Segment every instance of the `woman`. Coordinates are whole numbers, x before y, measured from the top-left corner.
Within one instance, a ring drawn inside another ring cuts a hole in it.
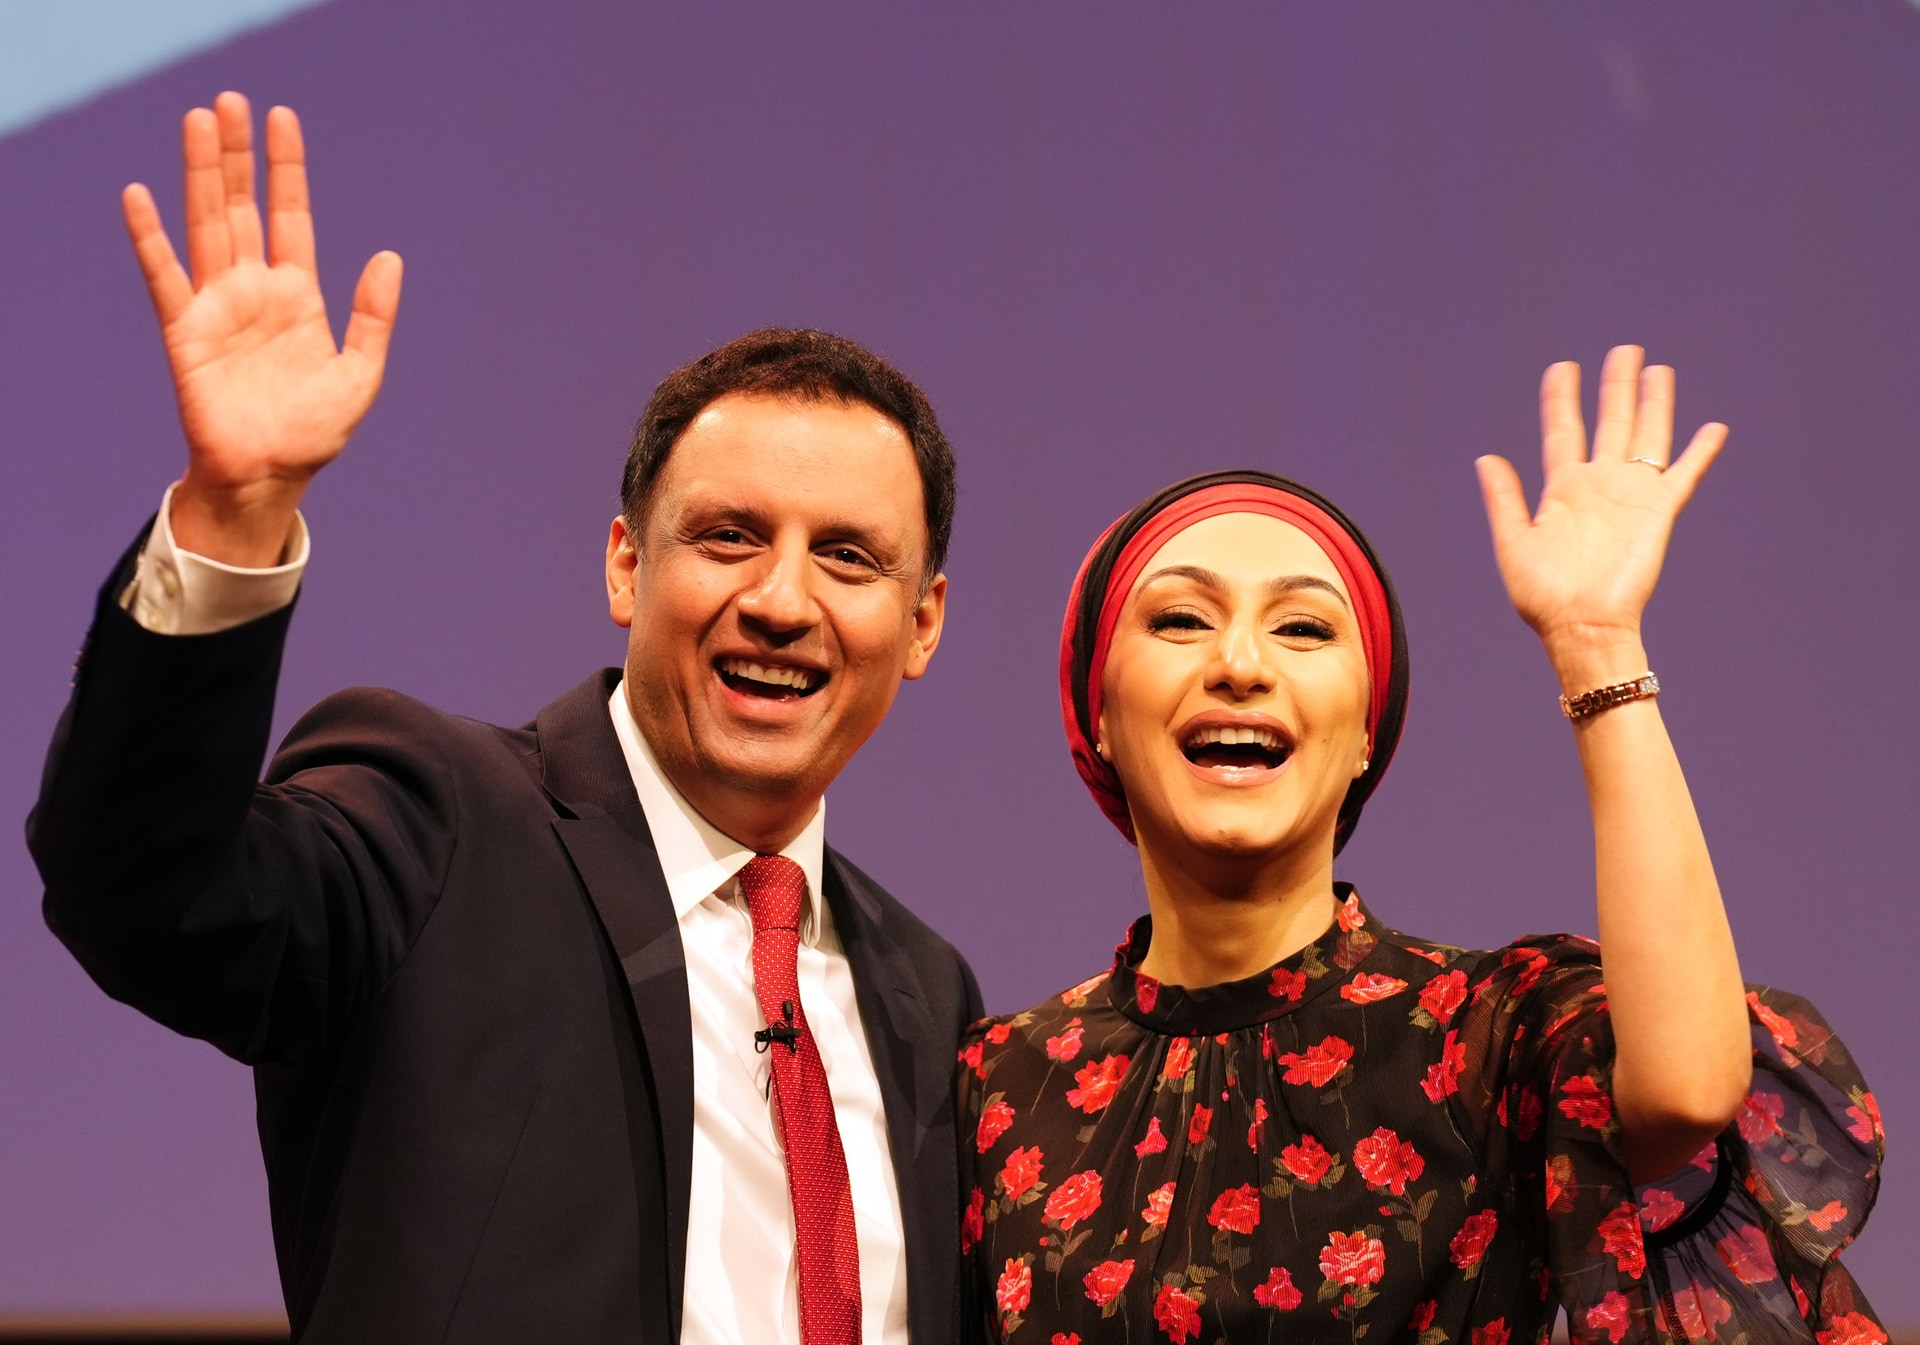
[[[1560,935],[1477,953],[1395,932],[1333,875],[1333,862],[1394,751],[1407,695],[1406,639],[1391,586],[1367,542],[1336,508],[1304,488],[1261,473],[1221,473],[1172,486],[1109,528],[1081,568],[1062,637],[1063,711],[1077,766],[1102,809],[1139,848],[1150,914],[1133,925],[1112,968],[1022,1013],[977,1024],[960,1059],[969,1329],[991,1339],[1044,1342],[1324,1339],[1496,1345],[1543,1338],[1564,1305],[1575,1341],[1744,1340],[1866,1345],[1887,1339],[1834,1254],[1856,1234],[1873,1199],[1883,1143],[1874,1102],[1838,1041],[1803,1000],[1742,984],[1708,852],[1660,716],[1639,631],[1674,521],[1726,438],[1710,424],[1669,464],[1674,376],[1625,346],[1608,355],[1590,458],[1573,364],[1554,365],[1541,387],[1546,489],[1531,517],[1515,470],[1498,456],[1477,463],[1498,558],[1512,601],[1551,656],[1586,776],[1596,841],[1599,944]]]

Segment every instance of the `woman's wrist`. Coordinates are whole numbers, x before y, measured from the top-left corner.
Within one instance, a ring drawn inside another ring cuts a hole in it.
[[[1637,630],[1583,628],[1541,633],[1542,642],[1560,683],[1562,693],[1571,696],[1640,678],[1650,671],[1647,653]]]

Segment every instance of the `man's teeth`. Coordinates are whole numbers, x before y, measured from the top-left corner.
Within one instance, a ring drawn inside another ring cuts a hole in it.
[[[769,685],[787,687],[803,692],[811,689],[815,681],[815,674],[805,669],[765,665],[738,658],[729,658],[721,661],[720,671],[732,676]]]
[[[1187,740],[1188,748],[1198,748],[1213,745],[1257,745],[1274,752],[1284,751],[1284,741],[1279,733],[1269,728],[1247,726],[1222,726],[1200,729]]]

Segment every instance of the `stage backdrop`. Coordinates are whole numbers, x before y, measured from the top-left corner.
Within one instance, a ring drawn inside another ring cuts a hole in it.
[[[1056,720],[1055,645],[1066,584],[1090,539],[1147,491],[1194,470],[1249,464],[1304,478],[1350,508],[1395,573],[1408,616],[1415,684],[1402,751],[1340,867],[1395,924],[1472,945],[1539,930],[1592,930],[1590,843],[1574,754],[1544,659],[1505,603],[1486,540],[1470,461],[1499,450],[1536,481],[1535,383],[1544,365],[1633,339],[1681,369],[1681,418],[1731,422],[1732,444],[1680,528],[1647,637],[1671,722],[1713,844],[1748,977],[1812,993],[1877,1083],[1893,1145],[1883,1204],[1850,1260],[1890,1318],[1920,1322],[1915,1013],[1916,608],[1914,370],[1920,363],[1920,10],[1902,0],[1813,3],[1089,6],[333,0],[37,123],[0,143],[0,568],[7,588],[0,659],[0,815],[23,819],[95,590],[183,460],[161,354],[116,214],[121,184],[144,178],[175,208],[178,114],[229,86],[306,115],[325,277],[338,314],[362,259],[390,245],[409,265],[386,393],[356,440],[309,497],[315,554],[288,656],[280,721],[343,684],[385,683],[457,711],[517,723],[623,647],[604,614],[599,559],[629,428],[656,378],[707,347],[760,324],[817,324],[873,343],[925,383],[960,453],[949,633],[936,662],[831,795],[831,836],[970,955],[992,1009],[1010,1010],[1096,971],[1143,899],[1134,859],[1077,785]],[[104,999],[42,928],[35,874],[17,840],[0,853],[0,1305],[271,1305],[277,1294],[246,1071]]]

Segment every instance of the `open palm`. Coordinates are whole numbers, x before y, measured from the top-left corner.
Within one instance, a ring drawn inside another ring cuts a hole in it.
[[[1670,463],[1675,383],[1672,368],[1642,367],[1643,353],[1637,346],[1613,348],[1603,368],[1597,425],[1590,457],[1579,402],[1579,366],[1569,362],[1550,366],[1541,383],[1541,412],[1545,482],[1537,510],[1529,512],[1521,482],[1511,463],[1499,456],[1481,457],[1477,465],[1499,566],[1515,609],[1544,639],[1612,632],[1637,636],[1641,615],[1655,588],[1674,523],[1726,439],[1727,427],[1713,422],[1700,428],[1681,457]]]
[[[265,229],[255,197],[251,118],[245,98],[226,92],[212,110],[194,109],[183,122],[189,275],[180,265],[145,186],[130,185],[123,198],[126,222],[162,328],[189,450],[188,480],[201,492],[297,494],[316,471],[339,453],[378,392],[401,284],[401,259],[389,251],[372,257],[360,277],[343,345],[336,349],[318,284],[301,131],[292,111],[275,107],[267,120],[268,206]]]

